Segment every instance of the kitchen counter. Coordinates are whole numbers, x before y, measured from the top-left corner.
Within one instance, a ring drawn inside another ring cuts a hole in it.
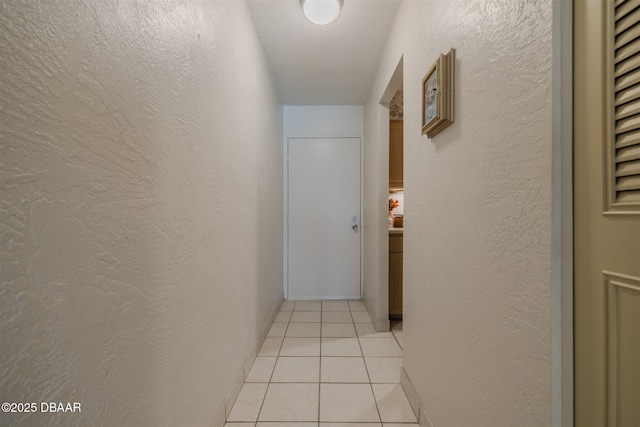
[[[402,235],[403,233],[403,228],[389,228],[389,234],[398,234]]]

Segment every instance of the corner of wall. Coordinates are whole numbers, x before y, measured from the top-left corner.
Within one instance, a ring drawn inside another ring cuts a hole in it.
[[[426,410],[420,398],[406,372],[403,367],[401,370],[401,385],[409,401],[411,407],[415,415],[418,420],[420,427],[433,427],[430,420],[426,414]]]
[[[373,322],[375,330],[379,332],[385,332],[390,331],[390,319],[380,318],[379,313],[375,310],[374,305],[365,292],[363,292],[363,301],[367,310],[369,315]]]
[[[280,301],[272,312],[261,333],[257,339],[254,348],[247,357],[243,366],[236,375],[233,385],[224,402],[217,411],[215,417],[212,427],[224,427],[227,419],[230,413],[244,383],[266,338],[268,332],[274,321],[276,316],[280,309],[284,300],[284,294],[282,293],[279,300]]]
[[[550,169],[551,149],[550,73],[552,0],[495,2],[479,0],[471,2],[402,2],[380,65],[366,108],[366,134],[378,132],[383,118],[375,114],[396,60],[402,55],[405,92],[405,187],[412,204],[405,214],[404,301],[406,347],[403,361],[411,380],[404,374],[403,387],[414,396],[412,404],[422,424],[462,425],[481,424],[545,425],[551,417],[550,327],[551,309],[550,285],[546,279],[550,266]],[[421,135],[421,80],[440,53],[456,47],[456,122],[432,141]],[[380,308],[373,286],[384,280],[379,264],[367,266],[366,304],[372,315]],[[384,165],[382,140],[366,154],[370,178],[379,175]],[[378,252],[366,260],[370,263],[382,255],[382,237],[371,242]],[[499,90],[487,90],[485,74],[500,77],[492,80]],[[518,325],[517,330],[495,327],[506,319]],[[526,31],[519,19],[523,10],[528,11]],[[476,387],[480,394],[469,389],[470,374]],[[501,117],[501,126],[495,126],[494,117]],[[465,401],[454,410],[456,398]],[[522,181],[515,197],[512,188]],[[442,381],[456,386],[440,388]],[[381,197],[370,190],[367,197]],[[470,202],[478,209],[468,209]]]
[[[7,106],[6,135],[2,142],[2,221],[13,224],[8,243],[13,249],[0,255],[14,270],[0,279],[6,297],[0,305],[3,326],[17,332],[3,337],[0,365],[12,367],[0,380],[0,401],[70,400],[103,402],[69,419],[51,418],[50,423],[71,425],[208,425],[224,418],[229,398],[234,396],[266,331],[261,330],[282,297],[282,253],[272,249],[282,247],[282,145],[282,109],[270,71],[245,2],[190,2],[178,0],[149,8],[137,8],[132,2],[11,2],[0,14],[0,36],[7,51],[31,53],[4,57],[0,83],[14,102]],[[38,424],[38,414],[24,414],[7,423]],[[39,37],[40,30],[56,37]]]

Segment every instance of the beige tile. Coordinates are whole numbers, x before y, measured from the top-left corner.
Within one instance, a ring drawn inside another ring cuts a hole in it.
[[[318,382],[320,373],[320,357],[279,357],[275,366],[271,380],[272,383],[284,382],[291,383],[305,383]]]
[[[416,423],[417,419],[400,384],[373,384],[372,386],[382,421],[387,422],[405,423],[408,422]]]
[[[290,311],[279,311],[276,315],[274,321],[274,323],[288,323],[292,312]]]
[[[249,383],[254,382],[269,382],[277,359],[276,357],[257,357],[246,379],[245,378],[245,382]]]
[[[285,338],[280,351],[280,356],[320,356],[320,338]]]
[[[322,322],[345,323],[353,322],[352,320],[351,313],[347,311],[341,312],[337,311],[335,312],[322,312]]]
[[[374,383],[400,383],[402,363],[402,357],[365,357],[365,361],[371,382]]]
[[[317,311],[318,312],[308,311],[295,311],[291,317],[291,322],[297,322],[310,323],[314,322],[317,323],[321,322],[321,312]]]
[[[283,337],[277,337],[269,338],[269,337],[265,339],[260,351],[259,350],[258,356],[278,356],[279,351],[283,341]]]
[[[370,323],[372,322],[368,312],[364,311],[360,311],[360,312],[356,311],[352,311],[352,315],[354,323]]]
[[[318,427],[318,422],[258,422],[255,427]]]
[[[286,333],[286,337],[303,337],[307,338],[320,337],[320,323],[289,323],[288,329]]]
[[[350,311],[349,304],[345,301],[323,301],[322,304],[322,310],[323,312],[330,311]]]
[[[380,427],[383,425],[380,423],[320,423],[320,427]]]
[[[297,301],[295,306],[294,311],[321,311],[321,301]]]
[[[384,423],[383,426],[386,427],[420,427],[420,424],[418,423]]]
[[[259,417],[259,421],[318,421],[318,412],[319,390],[318,383],[300,383],[296,384],[288,383],[273,383],[269,385]]]
[[[356,330],[353,323],[323,323],[322,326],[322,337],[356,337]]]
[[[321,343],[321,356],[363,356],[357,338],[322,338]]]
[[[240,423],[235,422],[231,423],[225,423],[225,426],[223,427],[255,427],[256,424],[254,423]]]
[[[359,338],[362,351],[364,356],[379,357],[402,357],[402,351],[394,338]]]
[[[351,312],[367,312],[365,304],[361,301],[348,301]]]
[[[374,327],[373,324],[369,322],[370,323],[356,323],[355,326],[358,336],[359,337],[363,337],[390,338],[394,337],[390,331],[384,332],[377,332]]]
[[[402,350],[404,347],[404,338],[402,337],[396,337],[396,339],[398,343]]]
[[[380,422],[374,398],[369,384],[320,384],[320,421],[335,422]]]
[[[326,383],[369,383],[369,377],[362,357],[321,357],[321,382]]]
[[[400,321],[394,321],[392,322],[391,323],[391,330],[396,337],[403,337],[403,323]]]
[[[293,311],[293,309],[295,305],[295,301],[284,301],[281,306],[280,309],[280,311]]]
[[[227,420],[228,421],[255,422],[258,417],[268,384],[264,383],[245,383],[242,388],[236,400]]]
[[[287,329],[287,323],[273,323],[267,335],[267,337],[284,337]]]

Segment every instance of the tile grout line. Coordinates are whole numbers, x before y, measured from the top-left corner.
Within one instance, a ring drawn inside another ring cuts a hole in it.
[[[363,362],[365,366],[365,370],[367,371],[367,375],[369,380],[369,384],[373,398],[376,408],[380,425],[383,426],[382,418],[381,415],[377,399],[376,398],[373,388],[373,384],[372,384],[368,366],[367,366],[365,357],[362,348],[361,343],[359,335],[357,339],[358,340],[358,344],[360,348],[362,355]],[[355,320],[354,322],[354,329],[355,327]],[[353,314],[352,317],[353,319]]]
[[[275,364],[267,383],[267,387],[260,406],[256,420],[254,425],[258,425],[257,424],[263,409],[267,394],[269,390],[271,384],[271,380],[275,371],[283,344],[284,344],[284,340],[286,336],[286,333],[288,329],[293,312],[295,308],[296,302],[294,302],[289,320],[287,323],[287,327],[285,328],[285,332],[277,354]],[[246,385],[246,380],[245,383]]]
[[[398,338],[392,328],[391,326],[390,328],[390,332],[391,332],[393,337],[400,348],[404,351],[403,347],[398,340]],[[401,320],[400,322],[402,322]]]
[[[251,384],[315,384],[315,381],[296,382],[288,381],[284,381],[282,382],[272,382],[268,383],[264,382],[257,383],[248,383]],[[355,382],[349,381],[347,382],[323,382],[323,384],[336,384],[343,385],[341,384],[356,385],[366,385],[370,383],[366,382]],[[394,384],[400,384],[398,383],[372,383],[375,384],[385,385]],[[238,422],[237,420],[233,422]],[[277,421],[272,421],[275,422]]]

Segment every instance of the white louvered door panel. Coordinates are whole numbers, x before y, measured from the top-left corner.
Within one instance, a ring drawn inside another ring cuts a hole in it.
[[[605,212],[610,213],[640,213],[640,0],[619,0],[609,7],[613,8],[610,14],[609,67],[608,79],[610,114],[611,121],[608,145],[607,170],[607,198]]]

